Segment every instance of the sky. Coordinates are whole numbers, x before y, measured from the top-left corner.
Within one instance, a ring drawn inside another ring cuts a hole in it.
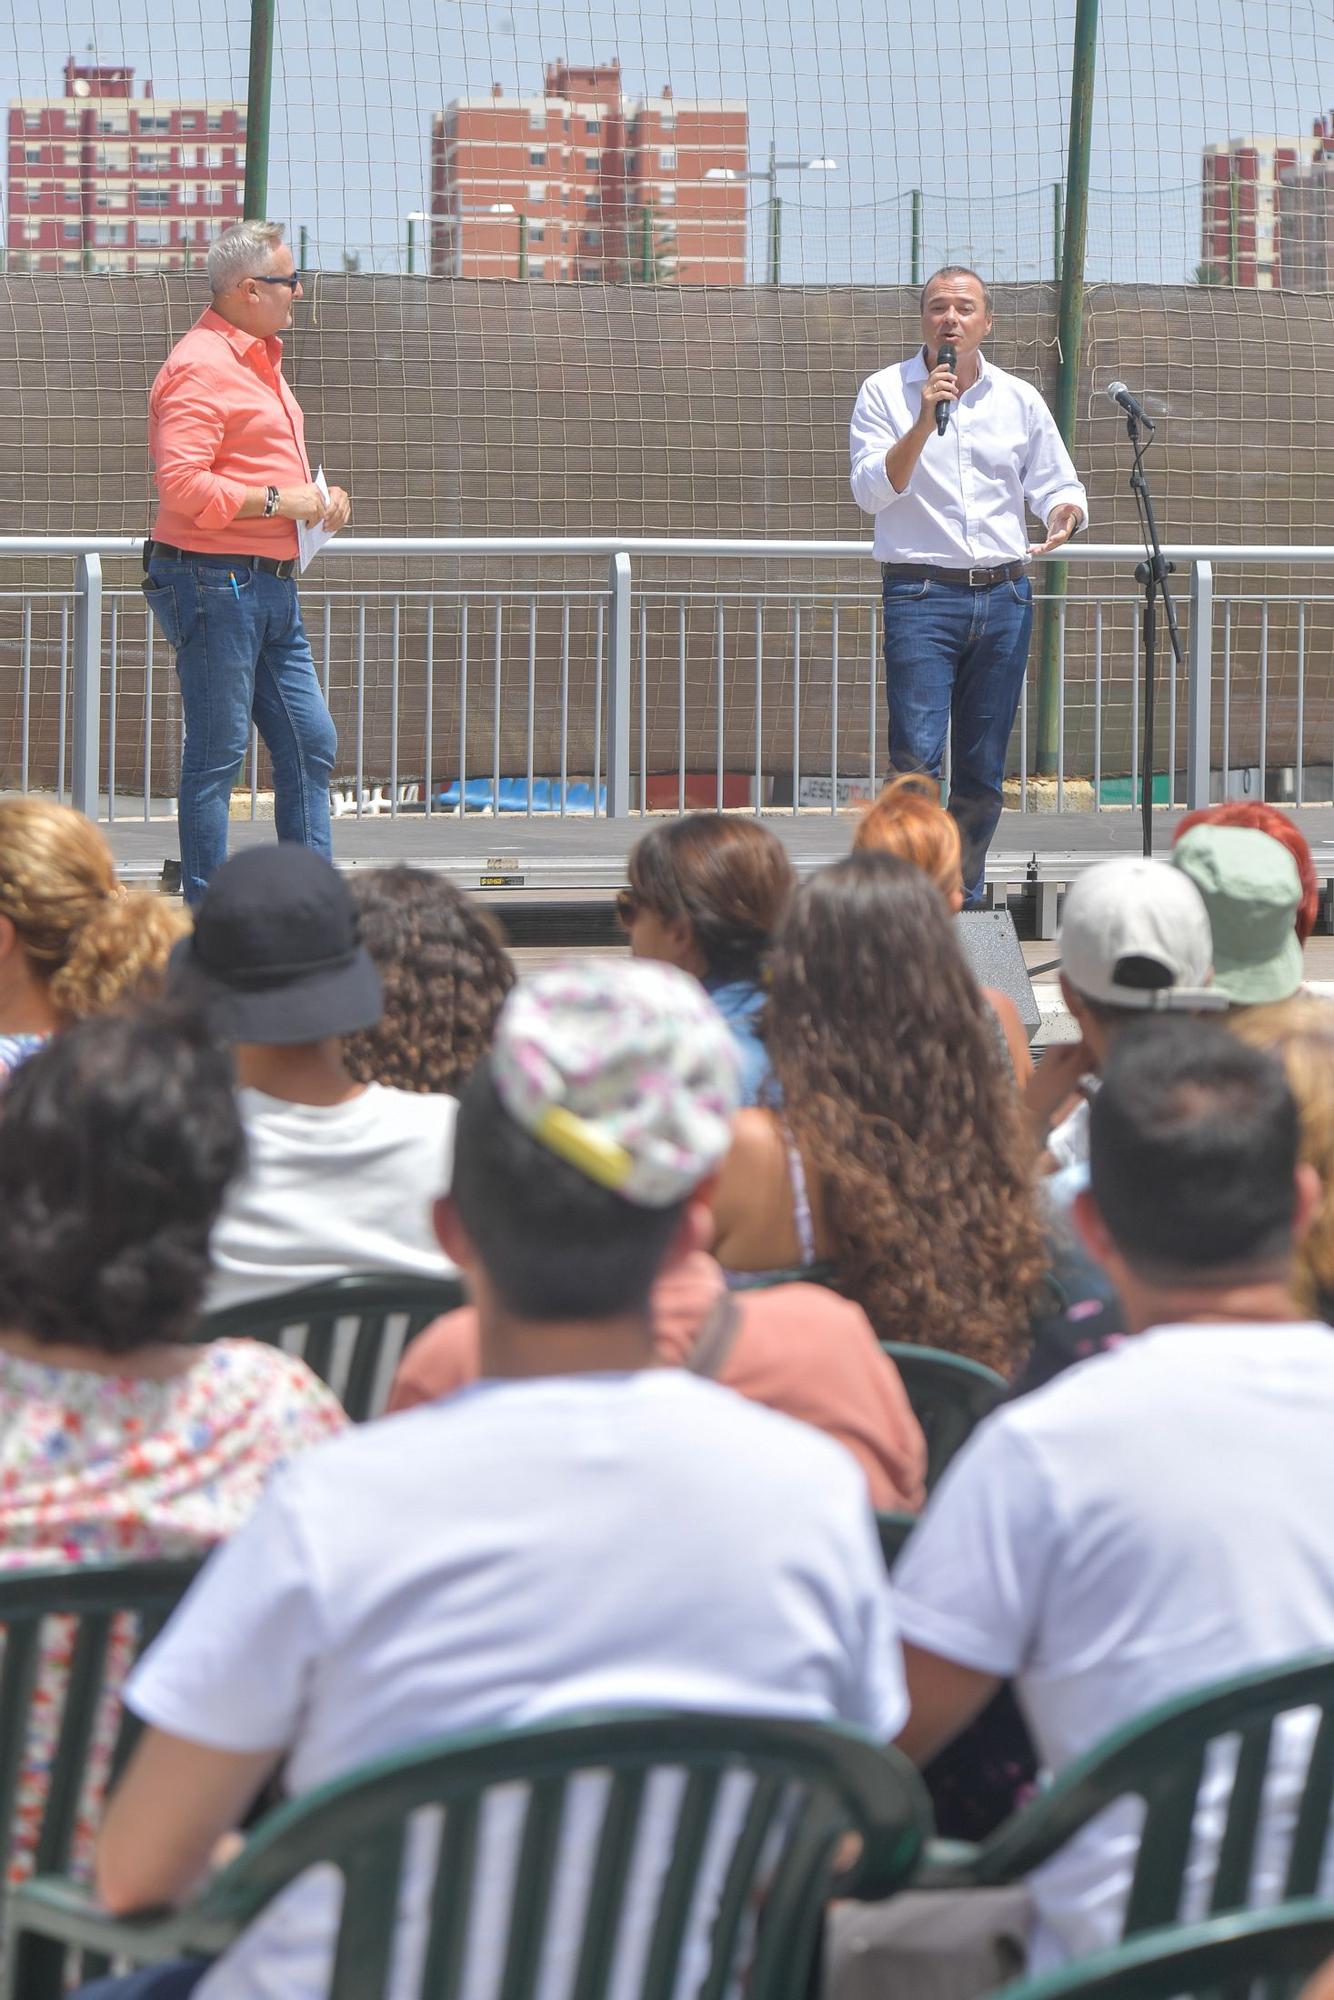
[[[923,189],[926,269],[948,258],[974,262],[999,281],[1052,275],[1053,188],[1064,176],[1074,0],[940,0],[926,7],[842,0],[468,0],[278,0],[269,213],[310,232],[310,259],[337,268],[346,250],[366,269],[401,270],[408,212],[425,208],[430,116],[454,96],[500,84],[508,95],[537,92],[545,60],[620,60],[628,91],[747,100],[753,168],[763,165],[772,136],[781,159],[834,158],[836,172],[783,172],[783,279],[813,283],[889,283],[908,278],[912,188]],[[1334,104],[1334,8],[1325,0],[1101,0],[1087,270],[1090,280],[1182,282],[1199,262],[1199,152],[1206,141],[1254,133],[1303,133]],[[249,0],[10,0],[9,34],[0,38],[2,95],[57,94],[65,56],[133,64],[161,95],[245,97]],[[751,186],[753,265],[763,258],[765,187]]]

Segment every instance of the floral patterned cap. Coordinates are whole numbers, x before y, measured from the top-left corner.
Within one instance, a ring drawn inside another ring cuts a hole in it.
[[[738,1061],[729,1031],[698,981],[670,966],[640,961],[584,959],[555,966],[516,986],[501,1011],[490,1059],[491,1074],[505,1110],[519,1125],[589,1178],[643,1207],[664,1208],[682,1200],[718,1166],[729,1147],[739,1096]]]

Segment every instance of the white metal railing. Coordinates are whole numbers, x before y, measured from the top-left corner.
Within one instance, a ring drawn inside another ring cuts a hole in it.
[[[637,537],[343,537],[330,544],[302,585],[314,651],[329,690],[334,605],[347,624],[357,810],[365,791],[368,706],[367,606],[392,603],[387,682],[390,809],[399,794],[400,614],[405,604],[425,612],[420,793],[428,812],[435,796],[433,703],[445,672],[433,642],[437,609],[447,607],[456,641],[457,782],[460,805],[467,795],[470,645],[488,650],[491,665],[489,754],[482,772],[499,807],[502,723],[518,712],[526,722],[528,810],[532,810],[538,693],[537,606],[562,608],[558,690],[559,800],[564,807],[573,716],[591,743],[592,808],[620,818],[647,796],[650,700],[665,713],[675,693],[680,799],[685,800],[688,724],[696,740],[709,731],[686,712],[687,656],[708,672],[716,712],[708,719],[720,802],[729,703],[742,695],[754,704],[750,733],[757,805],[765,775],[764,730],[775,725],[770,695],[777,673],[790,712],[791,803],[799,807],[802,776],[829,780],[829,807],[837,807],[849,710],[840,706],[852,614],[867,621],[857,648],[858,701],[864,701],[865,745],[854,774],[874,785],[883,712],[875,583],[797,582],[790,567],[871,569],[871,546],[855,542]],[[1277,612],[1285,620],[1282,696],[1294,742],[1297,804],[1315,751],[1307,720],[1318,713],[1334,773],[1334,648],[1324,648],[1318,681],[1312,671],[1311,622],[1334,620],[1334,545],[1169,545],[1189,639],[1184,690],[1162,649],[1168,699],[1162,732],[1171,802],[1207,803],[1213,767],[1256,769],[1263,788],[1271,722],[1271,637]],[[34,676],[39,667],[33,605],[48,607],[46,662],[59,647],[57,770],[75,806],[95,815],[105,793],[111,818],[118,812],[117,715],[129,604],[143,623],[142,798],[148,816],[161,683],[154,680],[153,631],[137,589],[112,587],[103,565],[140,557],[137,538],[0,536],[0,607],[17,606],[18,645],[0,634],[0,668],[19,670],[20,783],[27,788]],[[1101,799],[1105,717],[1114,715],[1132,793],[1139,780],[1138,545],[1075,543],[1059,558],[1071,565],[1070,592],[1059,612],[1058,805],[1066,782],[1066,628],[1078,615],[1085,662],[1081,764]],[[489,569],[518,560],[605,563],[605,581],[514,586],[492,581],[339,586],[345,564],[401,566],[455,560]],[[586,608],[591,714],[575,716],[571,706],[571,606]],[[786,565],[771,583],[682,581],[673,564]],[[802,701],[814,675],[822,677],[829,756],[817,769],[802,736]],[[1258,569],[1329,572],[1329,587],[1249,589],[1225,582],[1229,572]],[[73,587],[57,590],[4,581],[13,564],[69,560]],[[1028,690],[1019,732],[1021,802],[1028,800]],[[514,607],[527,607],[527,647],[507,652]],[[1235,714],[1243,696],[1254,726],[1239,745]],[[808,633],[819,628],[821,652],[803,649],[803,611]],[[663,670],[650,690],[650,638]],[[479,601],[489,616],[484,632],[468,616]],[[1095,565],[1114,574],[1110,586],[1085,575]],[[639,720],[638,771],[631,755],[636,707]],[[775,643],[775,603],[787,626]],[[1175,796],[1177,761],[1185,771],[1181,798]]]

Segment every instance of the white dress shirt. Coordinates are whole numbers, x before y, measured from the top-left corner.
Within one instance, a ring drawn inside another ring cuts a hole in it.
[[[1088,522],[1088,498],[1050,413],[1036,388],[978,356],[979,378],[952,407],[945,436],[931,432],[903,493],[895,492],[885,469],[886,452],[913,427],[921,407],[921,389],[929,373],[921,350],[908,360],[876,372],[861,387],[851,422],[851,488],[859,507],[875,517],[874,552],[878,560],[955,568],[988,567],[1025,559],[1029,543],[1024,504],[1044,524],[1057,504],[1074,504]]]

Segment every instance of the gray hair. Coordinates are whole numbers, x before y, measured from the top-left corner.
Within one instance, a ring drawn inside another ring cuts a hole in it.
[[[246,278],[263,273],[283,238],[284,228],[280,223],[247,220],[228,228],[211,243],[206,256],[206,270],[212,293],[219,295],[229,291]]]

